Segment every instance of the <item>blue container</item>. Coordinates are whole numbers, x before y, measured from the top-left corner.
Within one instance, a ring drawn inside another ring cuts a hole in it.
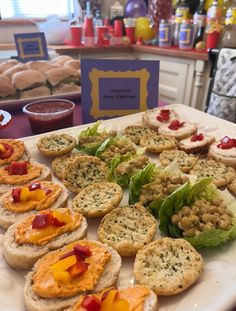
[[[184,20],[180,27],[179,40],[179,48],[183,50],[189,50],[193,48],[194,38],[194,25],[188,20]]]
[[[172,43],[172,27],[171,23],[167,20],[161,20],[159,27],[159,46],[162,47],[170,47]]]

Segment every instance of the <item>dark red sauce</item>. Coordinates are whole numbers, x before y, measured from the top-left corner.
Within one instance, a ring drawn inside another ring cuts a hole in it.
[[[31,125],[32,131],[37,134],[65,128],[73,126],[73,110],[68,110],[72,107],[72,103],[64,101],[46,101],[44,102],[40,102],[29,104],[26,112],[38,113],[38,115],[30,114],[28,113],[29,120]]]

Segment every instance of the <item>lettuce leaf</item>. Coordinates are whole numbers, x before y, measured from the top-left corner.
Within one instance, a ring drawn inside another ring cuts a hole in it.
[[[132,176],[130,181],[129,190],[129,204],[133,204],[139,201],[139,199],[141,192],[141,187],[146,184],[152,182],[158,171],[158,170],[157,166],[153,163],[152,164],[148,164],[143,170],[141,170]]]
[[[128,174],[121,175],[116,173],[116,169],[119,164],[132,158],[132,156],[129,152],[129,154],[123,155],[118,156],[114,158],[108,163],[109,169],[109,181],[118,183],[122,188],[124,188],[128,187],[130,180],[130,176],[126,175]]]
[[[102,153],[104,152],[107,147],[113,144],[114,144],[117,139],[118,138],[109,137],[105,140],[104,140],[97,150],[95,154],[95,156],[99,157],[100,158]]]
[[[89,127],[80,133],[79,137],[82,137],[95,136],[99,135],[98,129],[99,125],[100,127],[101,121],[97,121],[93,126]]]
[[[225,197],[227,193],[219,191],[211,182],[213,180],[210,178],[205,178],[198,181],[193,185],[188,182],[174,192],[168,197],[164,201],[159,210],[160,225],[159,226],[160,231],[166,235],[170,236],[174,238],[178,238],[183,237],[181,230],[176,226],[171,223],[171,217],[180,211],[184,205],[190,206],[196,201],[202,199],[210,200],[214,197],[218,196]],[[197,249],[208,247],[216,247],[221,245],[232,239],[236,238],[236,217],[234,217],[232,225],[229,230],[215,229],[210,230],[201,232],[198,236],[188,238],[184,237],[188,241]],[[232,200],[228,195],[226,201],[228,202],[227,206],[236,216],[236,200]]]

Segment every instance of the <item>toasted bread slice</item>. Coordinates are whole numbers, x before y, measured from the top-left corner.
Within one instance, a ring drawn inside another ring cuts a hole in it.
[[[9,190],[9,191],[3,194],[0,198],[0,226],[5,229],[6,229],[23,218],[30,216],[36,213],[38,212],[34,209],[29,211],[23,212],[13,212],[8,210],[4,208],[3,203],[3,202],[7,197],[11,196],[11,191],[13,190]],[[68,201],[68,195],[67,191],[64,187],[60,185],[62,189],[62,191],[58,198],[57,198],[49,208],[51,209],[55,209],[66,206]],[[50,187],[51,182],[42,181],[45,186],[46,187]]]
[[[190,243],[183,239],[161,238],[146,246],[137,253],[134,265],[134,276],[137,283],[151,288],[157,295],[164,296],[174,295],[183,291],[193,284],[201,275],[203,267],[203,257],[194,249]]]
[[[27,274],[24,289],[24,298],[26,309],[29,311],[61,311],[72,306],[78,299],[81,294],[88,294],[86,293],[80,293],[72,297],[59,298],[55,298],[49,299],[40,297],[32,290],[33,282],[32,278],[37,270],[43,258],[38,260],[35,264],[32,271]],[[113,286],[116,282],[121,266],[121,259],[117,252],[110,247],[101,243],[94,241],[100,245],[102,245],[108,250],[111,255],[111,259],[106,265],[99,279],[92,292],[97,292],[101,291],[106,288]],[[47,253],[49,254],[53,252]]]
[[[87,217],[101,217],[103,216],[118,206],[123,196],[123,190],[118,184],[106,182],[101,183],[95,183],[81,190],[79,194],[72,200],[72,206],[73,210],[79,212]]]
[[[141,146],[146,148],[146,151],[152,153],[160,153],[164,151],[165,150],[175,149],[177,145],[177,141],[175,138],[168,136],[164,135],[160,135],[156,133],[154,134],[156,135],[143,135],[140,140],[140,144]]]
[[[122,256],[131,256],[136,254],[138,250],[142,248],[145,245],[151,242],[156,232],[157,227],[157,223],[155,219],[147,210],[147,209],[139,204],[135,204],[137,205],[116,208],[105,216],[102,220],[98,230],[98,237],[100,241],[109,245],[115,249]]]
[[[215,139],[215,137],[209,135],[203,134],[202,135],[202,140],[193,139],[197,136],[201,134],[202,133],[194,135],[193,135],[187,138],[180,141],[179,140],[178,147],[179,149],[189,154],[205,154],[208,152],[210,145],[214,143]]]
[[[63,134],[53,134],[44,136],[37,141],[37,146],[40,152],[44,154],[46,156],[54,157],[64,155],[69,153],[75,148],[76,144],[76,140],[73,136],[66,134],[61,133]]]
[[[182,126],[178,127],[172,127],[171,124],[173,123],[166,124],[162,124],[159,128],[158,130],[159,134],[167,135],[173,137],[179,141],[188,137],[196,133],[197,131],[197,125],[194,123],[187,122],[185,121],[174,120],[171,122],[176,122],[180,124]]]
[[[80,226],[76,229],[59,235],[51,240],[46,244],[42,245],[22,244],[17,243],[15,237],[15,231],[18,225],[20,225],[25,219],[21,220],[9,227],[4,237],[3,248],[3,253],[6,260],[9,265],[15,269],[19,270],[32,268],[33,264],[41,257],[50,251],[60,248],[67,244],[83,238],[87,235],[87,223],[85,218],[83,216]],[[60,209],[61,213],[64,209]]]
[[[219,148],[218,146],[220,143],[220,141],[217,141],[211,145],[209,149],[208,156],[209,159],[213,159],[217,161],[219,161],[236,169],[236,149],[235,147],[226,149]]]
[[[140,143],[140,139],[145,135],[150,135],[150,136],[156,133],[156,132],[149,128],[141,125],[130,125],[126,127],[124,131],[125,136],[127,137],[133,142],[137,145],[141,144]]]
[[[179,119],[179,118],[178,114],[173,110],[175,109],[168,109],[168,107],[161,107],[159,108],[155,108],[151,110],[147,110],[146,113],[145,111],[142,117],[142,122],[143,126],[148,127],[154,130],[158,131],[159,126],[163,124],[164,123],[168,123],[172,121],[172,120]],[[163,111],[165,115],[165,117],[163,117],[163,116]]]

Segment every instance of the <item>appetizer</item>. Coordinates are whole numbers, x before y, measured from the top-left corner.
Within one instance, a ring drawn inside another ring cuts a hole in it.
[[[146,111],[143,115],[142,120],[142,124],[146,127],[148,127],[154,130],[158,131],[159,126],[166,123],[170,123],[173,120],[179,119],[179,117],[177,113],[172,109],[164,108],[154,108],[154,109]]]
[[[208,157],[217,161],[223,162],[225,164],[233,167],[236,168],[236,139],[226,136],[221,139],[221,140],[216,142],[210,146],[208,154]]]
[[[235,170],[231,167],[221,162],[218,162],[214,160],[210,160],[202,159],[197,162],[197,164],[190,170],[190,174],[195,175],[199,178],[210,177],[214,178],[213,179],[213,183],[218,187],[224,186],[231,182],[235,176]]]
[[[61,185],[46,181],[37,181],[30,184],[24,186],[16,187],[8,191],[0,197],[0,226],[6,229],[11,225],[23,218],[34,214],[38,211],[49,209],[54,209],[65,206],[67,204],[68,196],[66,189]]]
[[[215,139],[213,136],[208,135],[201,133],[197,133],[187,138],[180,141],[179,140],[178,147],[179,149],[189,154],[205,154],[208,152],[210,145],[214,143]]]
[[[58,208],[60,209],[42,211],[34,215],[25,218],[8,228],[8,229],[4,236],[3,251],[4,256],[9,265],[15,269],[30,269],[36,261],[51,250],[57,249],[67,244],[83,238],[86,236],[87,230],[87,223],[85,218],[79,213],[72,212],[67,208]]]
[[[49,168],[44,165],[39,163],[35,161],[12,161],[10,164],[4,167],[0,168],[0,195],[16,186],[22,186],[34,181],[43,180],[51,180],[51,172]]]
[[[119,207],[113,210],[105,216],[102,220],[98,230],[98,235],[99,241],[107,244],[117,251],[121,256],[132,256],[136,254],[138,250],[144,246],[152,241],[157,229],[157,223],[155,219],[146,209],[146,208],[139,204],[131,206]]]
[[[46,311],[50,310],[59,311],[68,308],[76,302],[81,294],[90,294],[98,292],[115,285],[121,266],[121,259],[117,252],[110,247],[96,241],[81,240],[72,243],[58,250],[50,252],[38,260],[34,266],[32,271],[27,274],[24,290],[24,299],[27,310],[32,311]]]
[[[141,139],[140,140],[140,145],[143,147],[145,147],[147,152],[156,153],[160,153],[164,151],[165,150],[175,149],[177,145],[177,141],[175,138],[168,136],[155,133],[154,135],[143,135]]]
[[[22,161],[30,159],[30,155],[23,142],[19,140],[9,139],[0,139],[0,166],[4,166],[9,164],[13,161],[17,161],[22,160]]]
[[[137,253],[134,265],[134,277],[136,282],[141,285],[146,286],[153,290],[157,295],[166,296],[175,295],[182,292],[196,282],[201,275],[203,268],[203,257],[192,247],[190,243],[183,239],[161,238],[145,246]]]
[[[124,135],[130,139],[133,142],[137,145],[141,144],[140,143],[140,139],[145,135],[155,135],[153,134],[157,133],[148,127],[145,127],[141,125],[129,125],[131,126],[127,126],[124,131]]]
[[[73,210],[82,214],[87,217],[101,217],[103,216],[118,206],[122,200],[123,194],[122,188],[116,183],[103,182],[99,183],[95,183],[86,187],[80,191],[80,193],[75,196],[72,201],[72,206]]]
[[[96,294],[90,294],[85,296],[81,296],[80,299],[67,311],[74,311],[85,310],[89,311],[102,310],[113,310],[128,311],[132,310],[149,311],[154,311],[158,310],[157,297],[154,292],[147,287],[138,285],[128,288],[122,289],[118,289],[114,288],[108,289]]]
[[[195,123],[191,123],[186,121],[178,120],[172,120],[170,123],[164,124],[161,125],[158,130],[159,134],[167,135],[173,137],[179,141],[190,136],[191,136],[197,132],[197,126]]]
[[[211,178],[205,178],[198,181],[194,184],[187,183],[166,198],[159,209],[158,216],[160,220],[159,228],[162,234],[175,238],[184,238],[190,242],[195,248],[216,247],[227,242],[229,240],[236,238],[235,199],[223,192],[219,191],[213,183]]]
[[[159,159],[161,163],[161,165],[165,167],[169,165],[174,162],[177,163],[178,166],[181,171],[185,173],[188,173],[191,169],[197,162],[198,161],[198,157],[190,154],[185,153],[184,151],[178,150],[164,150],[160,155]]]
[[[84,188],[91,184],[106,181],[108,176],[108,168],[106,164],[97,157],[89,156],[79,156],[81,157],[76,157],[73,161],[69,163],[63,175],[63,183],[71,192],[78,193]]]
[[[70,135],[66,134],[53,134],[45,136],[44,136],[38,140],[37,145],[39,151],[46,156],[50,156],[54,157],[64,155],[69,153],[74,149],[76,145],[76,141],[75,138]]]

